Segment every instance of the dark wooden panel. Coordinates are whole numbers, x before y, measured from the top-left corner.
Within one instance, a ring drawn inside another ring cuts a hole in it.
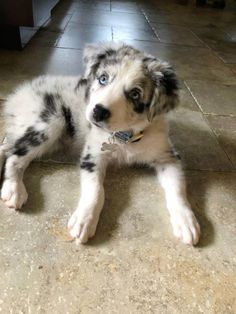
[[[32,1],[30,0],[1,0],[0,3],[0,24],[10,25],[15,26],[33,26],[33,20]]]

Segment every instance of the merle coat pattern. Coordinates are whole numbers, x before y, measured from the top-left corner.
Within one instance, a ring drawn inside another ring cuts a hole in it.
[[[68,223],[69,233],[79,242],[84,243],[94,235],[98,221],[104,202],[104,194],[103,181],[105,176],[107,165],[112,163],[129,164],[137,163],[146,164],[156,169],[160,183],[164,189],[174,235],[187,244],[195,244],[199,241],[200,229],[186,196],[185,182],[180,162],[173,150],[169,140],[164,114],[175,108],[179,102],[178,87],[178,81],[172,68],[166,63],[124,44],[111,44],[95,46],[91,45],[85,49],[84,60],[86,68],[84,77],[61,77],[43,76],[21,86],[9,97],[5,104],[6,136],[6,141],[0,148],[0,166],[5,165],[1,197],[7,206],[18,209],[22,207],[27,200],[28,195],[23,182],[23,175],[26,168],[33,159],[51,151],[56,150],[64,143],[70,143],[70,148],[80,155],[81,181],[81,196],[77,206]],[[141,139],[125,144],[117,140],[111,145],[112,149],[104,149],[103,143],[107,143],[112,133],[130,131],[135,136],[141,134]]]

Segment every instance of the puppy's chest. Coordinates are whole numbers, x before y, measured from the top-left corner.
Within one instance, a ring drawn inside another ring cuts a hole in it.
[[[113,150],[110,154],[111,158],[112,159],[120,164],[130,164],[138,162],[142,162],[152,160],[152,155],[154,155],[151,150],[148,151],[144,149],[143,145],[140,143],[129,143],[127,144],[119,144],[115,146]]]

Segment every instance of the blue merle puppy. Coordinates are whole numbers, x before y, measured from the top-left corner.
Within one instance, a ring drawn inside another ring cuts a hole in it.
[[[84,60],[86,68],[84,77],[61,77],[43,76],[21,86],[9,97],[4,106],[6,125],[6,140],[0,149],[0,166],[5,165],[3,182],[1,192],[1,198],[6,206],[18,209],[27,201],[28,196],[23,180],[23,173],[32,160],[58,148],[68,142],[80,157],[81,179],[81,195],[77,207],[68,222],[69,231],[72,237],[76,238],[77,242],[84,243],[95,234],[96,228],[104,202],[104,190],[103,183],[108,163],[131,164],[137,163],[146,164],[156,169],[159,181],[165,192],[166,199],[174,234],[178,238],[185,243],[194,245],[199,241],[200,228],[186,196],[185,182],[180,162],[174,153],[169,138],[164,114],[176,107],[179,99],[177,78],[171,67],[166,63],[124,44],[110,43],[96,46],[88,45],[84,52]]]

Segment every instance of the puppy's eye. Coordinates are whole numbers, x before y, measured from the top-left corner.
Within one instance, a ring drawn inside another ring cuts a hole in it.
[[[98,79],[98,80],[101,86],[102,85],[107,85],[108,83],[108,75],[106,74],[102,74]]]
[[[129,96],[131,99],[136,100],[140,99],[141,95],[141,91],[138,89],[134,89],[130,91]]]

